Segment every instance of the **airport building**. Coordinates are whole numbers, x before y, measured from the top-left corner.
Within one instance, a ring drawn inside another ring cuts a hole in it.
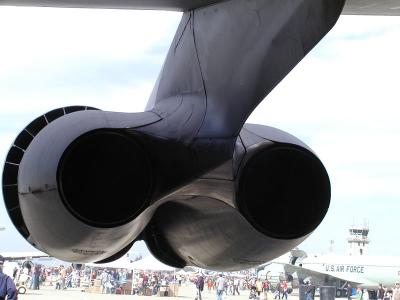
[[[368,237],[369,229],[368,225],[360,226],[354,226],[354,225],[349,228],[349,237],[347,238],[348,244],[348,255],[353,256],[355,256],[366,255],[370,241]]]

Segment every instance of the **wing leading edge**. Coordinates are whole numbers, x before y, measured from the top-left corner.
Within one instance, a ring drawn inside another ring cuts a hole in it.
[[[82,8],[97,8],[120,9],[158,10],[183,11],[190,10],[224,1],[227,0],[0,0],[0,5],[19,6],[57,7]],[[351,15],[385,15],[400,16],[400,0],[347,0],[342,14]]]
[[[94,8],[117,9],[127,9],[150,10],[159,10],[182,11],[186,11],[224,1],[222,0],[0,0],[0,5],[17,6],[47,7],[83,8]]]
[[[396,16],[400,16],[400,0],[347,0],[342,14],[353,15],[379,15]]]

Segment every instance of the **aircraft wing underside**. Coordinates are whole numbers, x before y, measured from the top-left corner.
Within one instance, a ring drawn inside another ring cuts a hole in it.
[[[220,2],[225,0],[0,0],[0,5],[21,6],[65,7],[99,8],[127,9],[135,9],[185,11]],[[343,10],[343,14],[354,15],[400,15],[400,0],[348,0]]]

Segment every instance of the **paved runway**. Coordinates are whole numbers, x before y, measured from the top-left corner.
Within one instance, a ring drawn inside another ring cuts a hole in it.
[[[148,296],[126,295],[111,295],[87,293],[83,292],[79,289],[71,289],[60,291],[48,286],[42,287],[41,290],[28,290],[26,294],[22,295],[19,295],[19,300],[92,300],[115,299],[120,299],[153,300],[157,299],[172,300],[194,300],[194,290],[192,285],[183,286],[179,297],[168,297]],[[249,290],[244,290],[239,297],[230,295],[223,297],[223,300],[249,300]],[[208,292],[206,289],[202,294],[202,300],[216,300],[215,292]],[[289,296],[289,300],[298,300],[298,296],[292,295],[294,296]],[[273,298],[272,292],[267,295],[268,300],[272,300]]]

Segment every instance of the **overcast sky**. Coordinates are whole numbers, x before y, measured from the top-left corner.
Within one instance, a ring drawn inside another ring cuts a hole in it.
[[[335,240],[335,251],[339,254],[344,253],[349,225],[369,223],[371,240],[370,253],[380,255],[400,255],[400,249],[395,230],[399,227],[400,199],[400,148],[399,89],[400,17],[361,17],[347,16],[341,18],[334,29],[326,37],[273,91],[249,118],[249,122],[278,127],[302,139],[316,152],[327,168],[332,183],[332,197],[330,210],[319,228],[300,247],[310,252],[327,252],[330,240]],[[168,12],[19,8],[0,7],[0,158],[4,161],[8,149],[17,134],[35,117],[55,108],[72,105],[90,105],[104,110],[125,111],[143,111],[179,21],[181,14]],[[15,230],[9,220],[0,195],[0,224],[8,228],[0,234],[0,251],[25,250],[31,249]]]

